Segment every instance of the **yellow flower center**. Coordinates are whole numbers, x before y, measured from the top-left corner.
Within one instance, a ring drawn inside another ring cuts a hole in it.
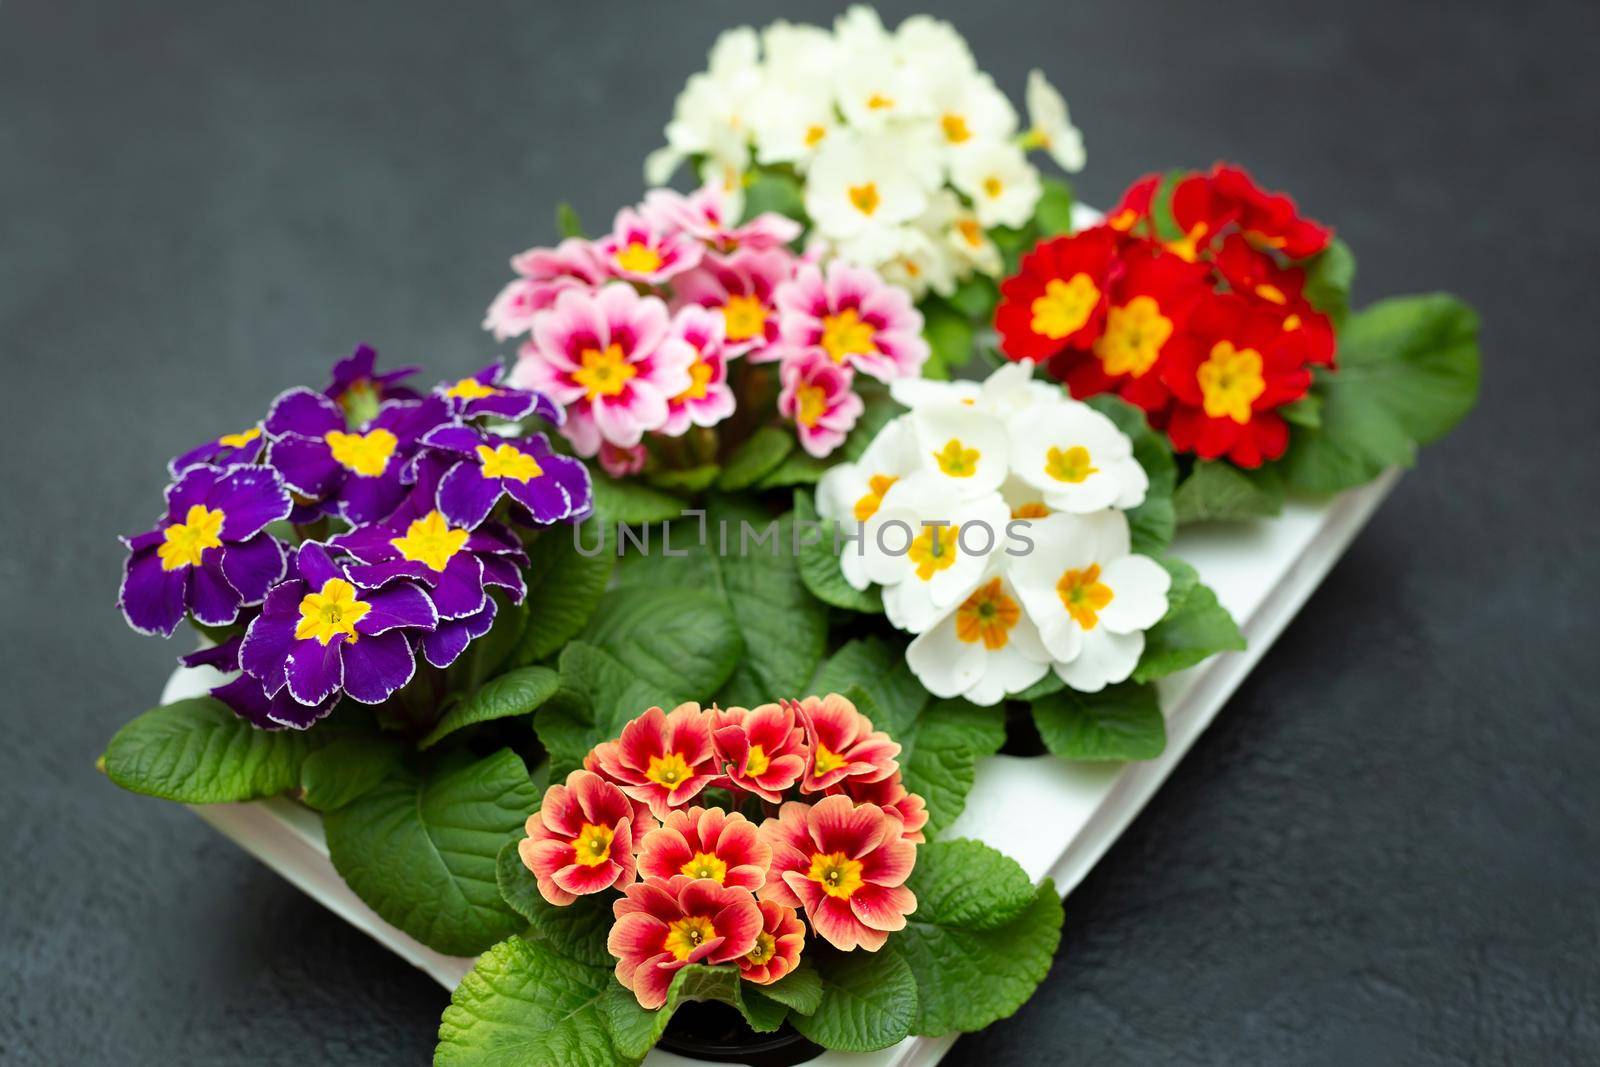
[[[329,431],[324,436],[334,460],[357,475],[368,477],[377,477],[383,474],[399,442],[394,434],[385,429],[374,429],[364,434]]]
[[[299,605],[300,618],[295,628],[295,639],[300,640],[314,638],[323,645],[327,645],[336,637],[343,635],[353,643],[358,636],[354,625],[370,611],[370,604],[356,599],[355,587],[341,578],[329,578],[318,592],[305,594]]]
[[[1142,376],[1150,369],[1173,330],[1173,322],[1161,314],[1159,305],[1152,297],[1140,295],[1133,298],[1124,305],[1112,308],[1108,314],[1105,332],[1095,341],[1093,351],[1103,364],[1107,374]]]
[[[654,248],[635,240],[615,254],[615,261],[620,269],[633,273],[648,274],[656,271],[662,266],[663,258]]]
[[[157,547],[157,555],[164,571],[171,571],[186,566],[199,566],[204,550],[221,547],[220,534],[225,518],[223,511],[196,504],[188,509],[184,521],[167,527],[163,532],[164,542]]]
[[[1067,281],[1052,279],[1047,283],[1045,294],[1035,299],[1031,304],[1032,318],[1030,326],[1033,331],[1052,340],[1061,340],[1081,329],[1089,319],[1100,298],[1100,291],[1088,275],[1080,272]]]
[[[814,124],[808,127],[805,135],[804,142],[807,147],[814,147],[822,141],[826,135],[826,128],[819,124]]]
[[[469,377],[458,380],[446,391],[444,395],[451,398],[470,400],[483,398],[496,395],[498,390],[475,379]]]
[[[217,442],[221,446],[233,448],[241,448],[260,437],[262,431],[257,427],[252,427],[239,433],[226,434],[220,437]]]
[[[818,883],[828,895],[847,900],[863,885],[863,865],[861,861],[849,858],[842,852],[826,854],[818,853],[813,854],[807,878]]]
[[[403,536],[392,539],[390,543],[407,561],[420,562],[434,571],[443,571],[452,557],[463,548],[470,536],[469,530],[451,528],[441,512],[432,509],[425,517],[412,521]]]
[[[816,425],[826,412],[827,402],[826,393],[823,387],[815,385],[800,385],[796,391],[796,420],[802,427],[810,428]]]
[[[813,761],[814,763],[813,776],[820,778],[837,769],[846,765],[847,761],[842,755],[835,753],[819,742],[814,747]]]
[[[747,776],[756,777],[766,772],[770,765],[770,760],[764,751],[763,746],[756,744],[750,746],[746,759],[744,772]]]
[[[1113,599],[1113,591],[1099,580],[1101,571],[1098,564],[1092,564],[1084,570],[1070,569],[1064,572],[1057,584],[1056,589],[1067,611],[1083,630],[1093,630],[1098,622],[1098,612],[1104,609]]]
[[[999,197],[1004,189],[1004,184],[997,176],[988,176],[982,183],[982,188],[985,195],[991,199]]]
[[[965,118],[961,115],[956,113],[948,113],[941,118],[941,127],[948,142],[952,144],[961,144],[971,139],[972,135]]]
[[[1265,391],[1262,357],[1255,349],[1236,349],[1230,341],[1217,341],[1206,361],[1197,370],[1197,378],[1203,394],[1203,406],[1207,415],[1214,418],[1228,417],[1240,424],[1249,423],[1251,416],[1251,403]]]
[[[771,934],[764,931],[757,935],[755,944],[745,957],[747,962],[755,966],[762,966],[769,962],[774,956],[776,952],[776,938]]]
[[[930,581],[938,572],[948,569],[956,562],[958,551],[956,531],[948,527],[929,526],[909,545],[908,556],[916,565],[916,576],[923,581]]]
[[[707,395],[710,381],[713,375],[713,369],[709,363],[697,355],[689,370],[691,381],[690,386],[673,399],[679,402],[704,399]]]
[[[875,212],[881,201],[880,195],[875,183],[870,181],[861,185],[848,186],[847,193],[850,201],[855,208],[863,214],[870,216]]]
[[[713,854],[701,852],[692,856],[680,869],[680,873],[696,879],[711,879],[720,884],[724,883],[727,872],[727,863]]]
[[[1115,215],[1108,219],[1107,224],[1113,229],[1123,233],[1130,230],[1139,217],[1138,213],[1130,208],[1124,208]]]
[[[849,355],[873,355],[879,351],[874,342],[875,329],[871,323],[863,320],[855,309],[847,309],[835,315],[827,315],[823,321],[822,346],[835,363],[843,363]]]
[[[1051,510],[1042,502],[1035,501],[1023,504],[1013,509],[1011,513],[1013,519],[1041,519],[1049,516]]]
[[[1098,470],[1092,463],[1090,454],[1086,448],[1074,445],[1065,450],[1054,446],[1048,450],[1045,467],[1045,473],[1055,480],[1072,484],[1080,484]]]
[[[573,373],[573,379],[587,390],[587,399],[591,401],[600,396],[615,396],[623,392],[628,382],[637,375],[637,370],[626,360],[620,343],[612,342],[603,350],[594,348],[584,349],[580,355],[581,367]]]
[[[872,110],[884,110],[892,108],[895,102],[892,98],[886,96],[880,93],[874,93],[867,101],[867,107]]]
[[[1195,224],[1183,237],[1165,244],[1165,248],[1187,262],[1195,262],[1198,257],[1198,247],[1209,231],[1208,225],[1204,222]]]
[[[608,861],[615,832],[608,827],[584,823],[572,844],[574,851],[574,862],[585,866],[596,867]]]
[[[476,445],[476,453],[480,461],[480,472],[483,478],[508,478],[524,483],[544,474],[536,458],[515,448],[509,444],[501,444],[492,449],[484,445]]]
[[[1020,621],[1021,609],[1017,602],[1002,592],[1000,578],[994,578],[970,595],[957,610],[955,619],[956,633],[959,639],[968,643],[982,641],[986,649],[993,651],[1004,648],[1009,641],[1009,631]]]
[[[1282,305],[1287,303],[1287,297],[1280,288],[1263,282],[1255,287],[1255,293],[1263,299],[1275,304]]]
[[[968,478],[976,473],[978,461],[981,457],[981,451],[975,448],[966,448],[958,438],[951,438],[940,451],[932,453],[941,471],[948,476],[958,478]]]
[[[691,776],[691,769],[682,753],[673,752],[662,756],[650,756],[646,772],[647,779],[666,788],[670,794],[680,788]]]
[[[892,475],[871,475],[869,482],[869,492],[860,497],[854,504],[853,513],[858,522],[866,522],[877,512],[881,505],[884,496],[898,479]]]
[[[662,946],[678,960],[687,960],[701,944],[715,936],[714,928],[710,918],[699,916],[688,916],[674,921],[668,925],[668,933]]]
[[[1302,321],[1298,314],[1290,314],[1283,320],[1282,329],[1286,332],[1291,332],[1300,328]]]
[[[760,299],[752,295],[732,295],[722,308],[725,327],[725,336],[728,341],[739,342],[762,336],[765,331],[767,312]]]
[[[974,249],[982,247],[983,242],[983,230],[976,220],[971,218],[959,220],[956,224],[956,228],[965,242]]]

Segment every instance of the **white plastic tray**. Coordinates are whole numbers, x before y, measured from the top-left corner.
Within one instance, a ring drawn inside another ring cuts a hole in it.
[[[1393,470],[1371,484],[1319,504],[1292,502],[1273,520],[1185,528],[1172,552],[1192,564],[1240,624],[1249,644],[1245,651],[1220,655],[1158,684],[1167,718],[1168,744],[1160,758],[1143,763],[1103,765],[1070,764],[1054,758],[995,756],[981,762],[965,811],[944,836],[979,838],[1017,859],[1036,881],[1050,875],[1064,896],[1076,887],[1137,814],[1316,587],[1393,486],[1399,474]],[[314,898],[451,990],[474,961],[440,955],[384,922],[346,887],[330,864],[318,815],[286,799],[193,808],[203,819]],[[928,1067],[939,1060],[955,1039],[909,1038],[893,1048],[866,1055],[828,1053],[811,1062],[818,1067]],[[218,677],[207,669],[177,671],[164,689],[163,702],[203,693]],[[658,1050],[645,1062],[660,1067],[693,1062]],[[1049,810],[1049,820],[1014,820],[1005,812]]]

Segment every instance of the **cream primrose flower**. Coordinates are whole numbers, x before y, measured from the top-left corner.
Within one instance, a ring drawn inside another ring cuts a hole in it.
[[[937,127],[939,143],[948,160],[953,161],[961,155],[981,147],[1006,143],[1014,136],[1017,126],[1017,115],[1010,102],[987,74],[975,73],[964,77],[945,77],[935,84],[932,91],[932,115]]]
[[[1052,403],[1062,398],[1061,386],[1033,378],[1034,362],[1025,359],[1005,364],[993,372],[982,383],[964,380],[941,381],[918,378],[897,379],[890,383],[891,397],[902,406],[915,410],[959,404],[1005,420],[1036,404]]]
[[[885,613],[892,625],[909,632],[920,634],[968,595],[987,568],[989,559],[1005,542],[1009,512],[997,491],[966,500],[952,500],[946,481],[923,468],[891,485],[877,511],[862,528],[860,544],[847,546],[846,551],[860,551],[866,576],[881,586]]]
[[[915,432],[909,416],[902,415],[891,421],[878,433],[857,461],[838,464],[824,474],[817,486],[816,507],[820,516],[838,523],[847,531],[856,532],[876,514],[889,490],[901,479],[917,471],[920,466]],[[847,582],[857,590],[864,590],[872,583],[866,573],[863,555],[847,545],[840,552],[841,571]]]
[[[975,704],[989,706],[1040,681],[1049,671],[1051,659],[1032,620],[1023,609],[1017,592],[998,567],[992,566],[974,589],[939,621],[912,641],[906,652],[906,661],[923,686],[937,697],[962,697]]]
[[[839,253],[842,257],[860,263],[875,263],[877,271],[885,280],[909,291],[918,301],[930,290],[942,296],[947,296],[954,292],[957,282],[957,261],[950,248],[917,226],[908,225],[895,228],[872,242],[870,253],[860,255],[853,253],[849,245],[841,246]]]
[[[1043,149],[1065,172],[1076,173],[1084,168],[1086,157],[1081,132],[1071,123],[1066,102],[1062,96],[1047,80],[1041,70],[1035,69],[1029,72],[1025,95],[1031,126],[1024,136],[1024,147]]]
[[[998,226],[1021,227],[1030,219],[1042,190],[1038,173],[1027,161],[1021,149],[1010,143],[981,145],[958,155],[951,164],[951,181],[956,188],[971,198],[979,222],[987,229]]]
[[[1008,574],[1054,662],[1055,673],[1072,689],[1092,693],[1129,678],[1146,645],[1143,632],[1160,620],[1167,610],[1171,576],[1150,557],[1131,554],[1129,527],[1124,513],[1113,509],[1084,515],[1057,513],[1031,525],[1032,552],[1009,559]]]
[[[1127,511],[1143,503],[1149,483],[1147,474],[1132,454],[1132,441],[1108,418],[1087,405],[1064,396],[1053,402],[1034,405],[1008,421],[1011,471],[1040,492],[1043,503],[1053,511],[1085,513],[1111,507]]]
[[[753,111],[762,84],[758,37],[751,27],[738,27],[721,33],[709,54],[708,70],[691,75],[675,103],[673,117],[665,129],[668,144],[647,157],[645,168],[647,182],[652,186],[664,184],[687,156],[704,156],[716,174],[730,171],[741,175],[748,164]]]
[[[1005,422],[994,413],[975,404],[924,403],[911,412],[923,469],[929,477],[939,484],[946,499],[967,500],[997,492],[1005,479],[1009,468],[1009,444]]]
[[[919,216],[927,207],[927,190],[904,156],[894,152],[900,141],[884,138],[866,139],[856,133],[842,131],[828,140],[811,164],[804,197],[806,210],[822,236],[837,243],[892,228]]]

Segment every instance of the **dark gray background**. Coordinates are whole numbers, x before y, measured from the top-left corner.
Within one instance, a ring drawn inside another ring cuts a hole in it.
[[[1595,734],[1595,338],[1597,11],[1595,4],[1207,3],[929,3],[956,18],[984,66],[1018,99],[1028,66],[1043,66],[1066,93],[1089,146],[1080,195],[1102,205],[1145,170],[1234,158],[1338,228],[1360,256],[1360,298],[1431,287],[1459,292],[1484,312],[1485,393],[1477,413],[1410,475],[1134,826],[1068,902],[1069,928],[1052,976],[1016,1018],[960,1042],[948,1063],[1551,1063],[1600,1057],[1600,743]],[[173,805],[120,793],[91,769],[113,729],[152,702],[180,647],[129,633],[112,607],[122,554],[112,535],[149,525],[167,457],[199,438],[245,426],[281,387],[311,380],[361,339],[441,373],[477,367],[495,348],[476,326],[514,251],[553,237],[552,205],[569,198],[592,225],[635,198],[675,94],[724,24],[832,17],[831,5],[260,4],[9,1],[0,6],[0,321],[5,487],[0,542],[4,837],[0,855],[0,1058],[13,1063],[418,1063],[428,1059],[445,993]]]

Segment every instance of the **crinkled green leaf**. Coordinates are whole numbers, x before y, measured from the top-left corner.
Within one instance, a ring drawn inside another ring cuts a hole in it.
[[[122,727],[111,740],[102,761],[105,772],[114,783],[134,792],[189,804],[205,804],[252,800],[283,793],[299,785],[301,765],[312,750],[313,738],[306,733],[290,729],[269,731],[256,728],[210,696],[186,699],[149,710]]]
[[[452,705],[436,725],[418,744],[418,749],[427,749],[455,731],[483,722],[516,716],[531,714],[558,690],[559,674],[548,667],[532,666],[517,669],[496,677]]]
[[[634,584],[607,592],[584,634],[584,640],[609,653],[638,678],[658,686],[665,693],[711,696],[737,668],[745,649],[739,617],[729,608],[725,590],[717,584],[686,582],[680,586]],[[653,560],[665,558],[655,555],[641,558]]]
[[[822,997],[813,1015],[792,1015],[791,1022],[802,1035],[829,1049],[853,1052],[871,1052],[897,1043],[910,1033],[918,1012],[918,982],[906,960],[897,952],[883,950],[876,952],[838,952],[813,941],[806,948],[814,959],[823,985]],[[903,932],[892,936],[896,939],[905,936]]]
[[[882,613],[881,595],[875,585],[858,591],[845,580],[835,548],[835,523],[818,517],[811,494],[799,488],[794,494],[794,513],[796,522],[807,528],[805,524],[817,524],[816,540],[806,539],[800,549],[797,564],[800,576],[807,589],[820,600],[832,606],[859,612]],[[853,551],[851,546],[841,544],[840,551]]]
[[[930,357],[923,369],[922,377],[930,379],[947,379],[971,360],[974,351],[975,329],[972,320],[940,298],[930,297],[920,305],[924,320],[923,335],[930,348]]]
[[[718,488],[723,491],[737,491],[751,486],[773,471],[794,449],[797,440],[791,430],[773,426],[765,426],[756,431],[735,450],[723,467],[717,481]]]
[[[1336,372],[1319,371],[1313,389],[1322,401],[1319,427],[1296,427],[1281,466],[1291,489],[1324,494],[1366,483],[1391,466],[1410,466],[1417,446],[1435,440],[1457,424],[1475,404],[1479,385],[1478,316],[1471,308],[1447,293],[1385,299],[1350,317],[1340,334]]]
[[[1152,681],[1197,664],[1217,652],[1243,650],[1246,643],[1233,618],[1220,604],[1212,590],[1200,583],[1192,567],[1180,560],[1168,558],[1158,561],[1173,575],[1173,584],[1169,592],[1169,607],[1165,617],[1146,633],[1145,649],[1131,679],[1136,682]]]
[[[637,524],[664,521],[680,516],[684,507],[683,499],[650,487],[636,480],[618,480],[603,474],[591,472],[595,516],[608,524],[621,523]],[[585,547],[593,542],[587,535],[584,540]]]
[[[986,322],[991,319],[999,296],[995,281],[987,276],[979,273],[975,273],[958,285],[955,290],[947,299],[950,304],[973,321]]]
[[[556,226],[558,234],[563,238],[580,238],[584,236],[581,220],[576,210],[570,202],[562,201],[556,205]]]
[[[1340,239],[1334,236],[1325,250],[1304,263],[1305,281],[1303,295],[1312,306],[1330,317],[1337,325],[1341,325],[1348,315],[1350,294],[1356,271],[1356,262],[1352,250]]]
[[[656,1016],[639,1008],[631,995],[617,983],[610,968],[586,964],[563,955],[546,942],[513,936],[487,950],[457,987],[441,1020],[434,1067],[616,1067],[638,1063],[660,1032],[652,1033]],[[624,1050],[623,1044],[635,1044],[648,1035],[640,1051]]]
[[[821,980],[815,968],[806,957],[802,956],[796,968],[777,982],[758,988],[761,994],[803,1015],[813,1015],[821,1001],[823,989]]]
[[[340,736],[310,754],[301,765],[300,782],[304,803],[319,811],[331,811],[360,797],[383,781],[403,760],[407,747],[398,739],[371,732],[354,732],[348,736]]]
[[[610,967],[615,963],[606,946],[608,934],[614,922],[611,894],[592,894],[565,906],[552,905],[539,893],[535,876],[521,861],[518,846],[524,835],[517,835],[502,847],[497,857],[496,880],[502,900],[529,923],[528,935],[547,943],[562,955],[591,966]]]
[[[1204,521],[1232,521],[1278,514],[1281,510],[1284,492],[1281,479],[1273,467],[1247,472],[1224,461],[1199,461],[1185,480],[1178,487],[1173,498],[1179,524]]]
[[[649,471],[645,476],[658,488],[692,495],[704,491],[716,483],[721,473],[721,465],[714,463],[704,463],[685,468],[661,468]]]
[[[1046,238],[1072,233],[1073,229],[1072,211],[1073,193],[1069,184],[1063,180],[1054,178],[1042,178],[1041,182],[1042,192],[1035,209],[1034,218],[1041,237]]]
[[[1145,501],[1125,514],[1129,522],[1132,552],[1150,555],[1160,554],[1171,543],[1175,530],[1174,488],[1176,483],[1176,464],[1166,437],[1151,429],[1142,410],[1114,395],[1102,394],[1086,401],[1098,411],[1111,419],[1132,442],[1134,457],[1146,471],[1149,481]]]
[[[1105,761],[1148,760],[1160,755],[1166,744],[1165,723],[1154,686],[1125,682],[1089,694],[1067,688],[1032,702],[1034,722],[1048,749],[1059,757],[1077,761]]]
[[[526,603],[526,621],[515,661],[520,664],[536,663],[557,651],[588,624],[605,591],[616,564],[614,520],[596,515],[575,529],[557,525],[543,532],[530,548],[529,591]]]
[[[886,948],[902,958],[916,981],[918,1010],[912,1032],[929,1036],[980,1030],[1015,1012],[1029,998],[1048,972],[1060,939],[1062,904],[1050,879],[1035,889],[1015,861],[984,845],[968,840],[923,845],[907,884],[919,901],[904,930],[892,936]]]
[[[437,951],[452,955],[471,955],[482,951],[521,927],[521,920],[502,900],[495,873],[499,850],[537,805],[538,795],[519,756],[505,749],[475,762],[440,761],[420,773],[402,766],[353,802],[323,816],[330,859],[345,882],[386,921]]]

